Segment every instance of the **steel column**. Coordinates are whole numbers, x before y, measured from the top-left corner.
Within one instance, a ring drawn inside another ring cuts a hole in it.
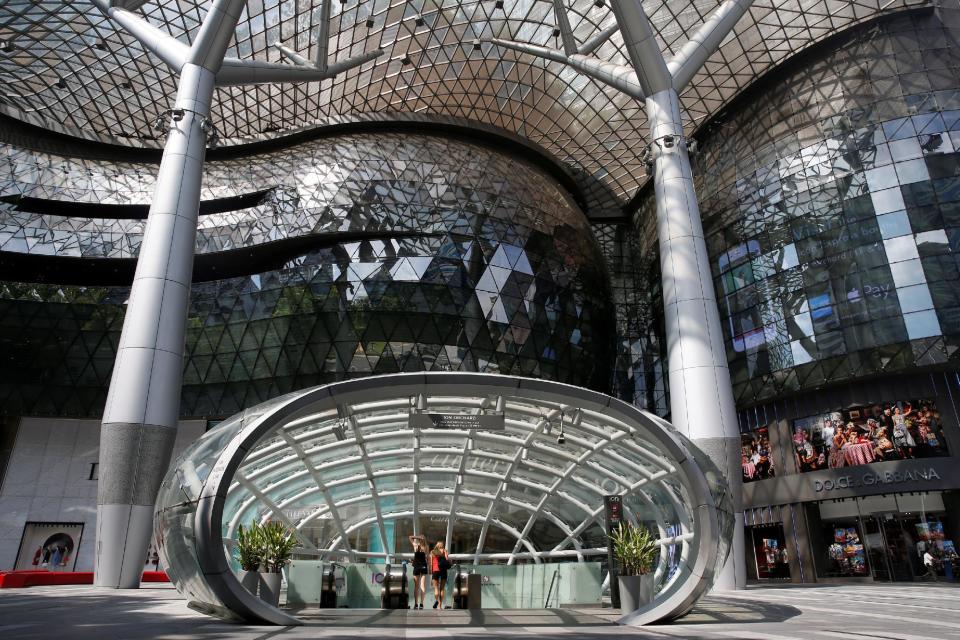
[[[658,235],[661,265],[671,407],[671,422],[678,430],[696,443],[724,472],[731,489],[737,526],[729,559],[715,586],[723,590],[745,586],[742,504],[742,485],[740,481],[740,441],[730,377],[712,277],[683,129],[677,92],[669,87],[648,97],[646,103],[653,153]]]
[[[120,588],[137,588],[139,584],[152,526],[154,499],[170,461],[177,426],[187,317],[206,136],[203,123],[209,112],[214,83],[214,73],[197,65],[188,64],[183,67],[178,94],[137,265],[101,427],[96,562],[96,585]]]

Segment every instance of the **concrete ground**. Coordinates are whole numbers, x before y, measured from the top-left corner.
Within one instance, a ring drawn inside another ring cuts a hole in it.
[[[364,638],[451,638],[474,640],[498,637],[567,637],[580,639],[625,637],[660,639],[681,638],[720,640],[863,640],[870,637],[891,640],[960,640],[960,589],[942,584],[873,584],[858,586],[753,587],[745,591],[719,593],[706,597],[690,615],[675,623],[639,628],[614,626],[615,613],[610,610],[536,610],[467,612],[427,610],[422,611],[330,610],[310,612],[305,626],[287,628],[231,625],[189,610],[177,592],[167,585],[132,591],[113,591],[84,586],[40,587],[0,591],[0,639],[9,640],[24,638],[62,639],[87,638],[99,640],[149,638],[167,639],[192,638],[211,639]]]

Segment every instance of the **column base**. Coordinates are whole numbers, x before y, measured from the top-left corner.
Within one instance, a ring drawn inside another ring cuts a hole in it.
[[[137,589],[140,585],[153,525],[153,507],[148,505],[111,504],[97,506],[97,542],[94,585],[100,587],[122,589]]]

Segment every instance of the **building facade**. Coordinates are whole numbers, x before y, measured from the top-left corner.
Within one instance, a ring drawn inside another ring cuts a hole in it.
[[[569,191],[542,168],[496,145],[443,136],[387,131],[320,138],[264,154],[208,162],[189,313],[181,417],[208,424],[284,393],[349,378],[412,371],[488,372],[546,378],[607,392],[610,382],[613,315],[606,267],[587,220]],[[26,416],[44,417],[49,440],[74,439],[72,419],[99,417],[106,395],[152,187],[150,163],[68,156],[7,145],[7,200],[2,206],[3,241],[0,251],[17,281],[3,282],[3,408],[9,429],[27,429],[9,465],[30,476],[57,465],[83,487],[96,460],[96,447],[83,451],[94,458],[70,465],[75,451],[64,449],[59,463],[24,448],[39,429]],[[3,489],[11,516],[4,563],[13,566],[21,526],[55,520],[38,494],[15,474]],[[75,177],[87,175],[84,187]]]
[[[493,61],[489,42],[473,41],[472,25],[499,23],[483,3],[459,3],[455,18],[360,2],[341,8],[336,54],[373,43],[379,33],[397,36],[387,60],[300,88],[220,88],[213,120],[224,145],[207,153],[189,306],[178,449],[217,421],[282,394],[356,377],[415,371],[484,372],[543,378],[604,392],[670,419],[670,389],[654,194],[649,181],[642,105],[562,66],[522,54]],[[931,547],[947,558],[960,529],[958,506],[960,285],[960,19],[956,0],[933,3],[825,0],[809,6],[757,2],[681,98],[690,136],[697,141],[694,175],[742,437],[747,574],[755,580],[917,579],[919,551]],[[80,44],[63,34],[80,9],[64,2],[58,17],[0,7],[0,42],[0,66],[13,77],[0,122],[0,462],[5,465],[0,570],[32,561],[33,540],[53,525],[94,527],[96,440],[88,433],[102,413],[161,156],[151,121],[162,117],[176,81],[92,17]],[[269,45],[290,41],[307,50],[318,30],[277,7],[260,8],[238,25],[235,54],[280,59]],[[650,14],[663,48],[674,52],[706,11],[698,2],[666,2]],[[479,31],[549,45],[558,37],[545,1],[535,9]],[[571,10],[574,36],[582,44],[615,21],[603,3],[577,2]],[[179,24],[148,3],[145,14],[178,38],[197,29],[197,7]],[[66,71],[45,53],[75,46],[88,66]],[[596,47],[596,57],[617,62],[628,60],[620,35]],[[72,552],[79,568],[92,565],[91,535]]]
[[[933,547],[952,575],[953,540],[960,535],[955,516],[960,479],[956,474],[960,271],[958,267],[960,105],[958,15],[942,6],[879,19],[835,36],[783,64],[698,130],[697,183],[722,320],[741,426],[748,576],[754,579],[807,582],[839,579],[914,580],[923,575],[922,552]]]

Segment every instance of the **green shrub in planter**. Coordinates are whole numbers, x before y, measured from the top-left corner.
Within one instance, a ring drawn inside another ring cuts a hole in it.
[[[620,575],[629,576],[646,575],[652,571],[653,563],[658,554],[659,548],[656,537],[644,526],[632,526],[626,523],[621,523],[609,536],[613,547],[613,551],[620,568]]]
[[[261,526],[254,519],[247,529],[242,524],[238,526],[237,542],[234,550],[238,562],[243,571],[257,571],[264,560],[265,551]]]
[[[286,527],[283,523],[275,521],[268,521],[261,529],[264,551],[265,571],[273,573],[280,573],[289,562],[293,552],[298,543],[291,530]]]
[[[258,572],[260,567],[264,562],[265,550],[262,529],[258,522],[254,519],[247,529],[242,525],[238,526],[237,542],[234,550],[236,558],[241,567],[240,580],[244,588],[253,595],[257,595],[260,581]]]
[[[293,550],[297,547],[297,541],[292,531],[281,522],[269,521],[260,528],[264,552],[259,584],[260,598],[272,606],[279,606],[280,593],[282,577],[281,573],[283,568],[290,562]]]
[[[613,553],[620,566],[620,574],[618,578],[621,612],[626,613],[634,611],[650,603],[653,599],[654,584],[653,565],[659,551],[657,539],[649,530],[642,526],[634,527],[622,522],[609,536],[613,549]]]

